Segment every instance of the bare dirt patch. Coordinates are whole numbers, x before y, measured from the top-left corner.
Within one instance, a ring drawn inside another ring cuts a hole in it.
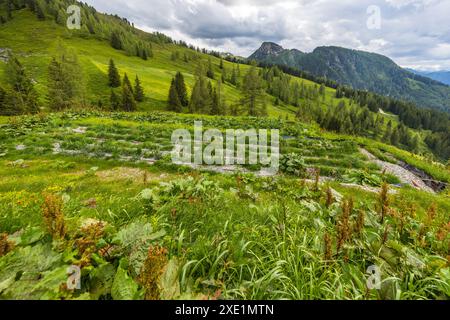
[[[156,180],[161,180],[162,178],[161,176],[156,174],[150,173],[142,169],[125,167],[118,167],[113,169],[96,172],[96,176],[100,179],[104,181],[130,180],[138,182],[144,183],[145,179],[148,182]]]

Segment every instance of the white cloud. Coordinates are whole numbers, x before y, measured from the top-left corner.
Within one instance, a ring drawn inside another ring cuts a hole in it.
[[[450,69],[450,23],[448,17],[450,10],[450,0],[342,0],[338,2],[331,0],[189,0],[129,0],[125,2],[120,0],[85,0],[90,4],[94,5],[98,10],[125,16],[139,27],[151,31],[158,30],[178,39],[200,46],[216,50],[231,52],[244,56],[250,55],[264,41],[274,41],[288,48],[296,48],[303,51],[312,51],[316,46],[333,45],[371,51],[386,55],[405,67],[416,67],[422,69]],[[367,25],[367,8],[372,5],[380,7],[382,20],[381,29],[368,30]]]

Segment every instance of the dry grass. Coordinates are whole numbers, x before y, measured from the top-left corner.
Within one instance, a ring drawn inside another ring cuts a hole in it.
[[[145,297],[146,300],[159,300],[160,298],[161,291],[159,287],[159,281],[161,276],[168,261],[167,254],[167,249],[159,246],[150,246],[148,253],[147,258],[142,269],[140,282],[146,290]]]
[[[53,194],[47,194],[44,199],[44,203],[42,206],[42,214],[46,225],[49,232],[55,240],[64,240],[66,233],[66,227],[64,219],[63,210],[63,203],[62,198],[58,196]]]

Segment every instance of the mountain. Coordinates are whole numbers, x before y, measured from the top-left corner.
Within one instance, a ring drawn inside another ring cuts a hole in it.
[[[282,47],[277,44],[270,42],[266,42],[262,44],[262,46],[249,58],[256,60],[265,60],[267,56],[268,57],[277,57],[282,53],[285,51]]]
[[[407,69],[410,71],[416,74],[423,75],[421,76],[427,77],[440,82],[447,85],[450,85],[450,71],[437,71],[435,72],[419,71],[411,69]]]
[[[380,94],[411,101],[422,107],[429,107],[450,112],[450,88],[442,83],[404,69],[387,57],[378,54],[332,46],[316,48],[312,53],[305,53],[295,49],[291,50],[285,49],[275,43],[266,42],[248,58],[262,62],[293,67],[320,77],[325,77],[344,85],[349,85],[356,89],[373,91]]]

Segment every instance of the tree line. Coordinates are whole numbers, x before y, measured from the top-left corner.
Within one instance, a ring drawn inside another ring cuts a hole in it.
[[[223,71],[221,77],[217,79],[215,87],[211,81],[216,78],[210,58],[206,66],[199,62],[195,75],[195,82],[189,100],[183,75],[179,71],[172,80],[169,91],[168,100],[168,111],[181,112],[185,110],[190,113],[197,113],[213,115],[245,115],[257,117],[258,116],[267,116],[267,107],[265,93],[265,84],[256,67],[252,66],[244,76],[241,87],[242,93],[242,98],[231,104],[227,104],[223,95],[223,82],[229,82],[237,86],[238,82],[237,73],[241,72],[234,68],[230,78],[225,77]],[[223,62],[218,67],[225,71]]]

